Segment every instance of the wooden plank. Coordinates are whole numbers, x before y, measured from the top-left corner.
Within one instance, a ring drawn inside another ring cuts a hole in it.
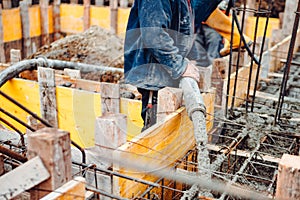
[[[122,145],[127,142],[127,119],[126,115],[122,114],[117,114],[114,113],[110,114],[106,114],[102,116],[97,118],[95,124],[95,146],[99,147],[102,155],[103,153],[105,157],[107,157],[111,158],[114,150],[115,150]],[[109,165],[112,166],[112,161],[108,161]]]
[[[168,114],[174,112],[181,107],[182,103],[182,96],[183,94],[182,89],[176,88],[166,87],[158,91],[157,110],[157,121],[163,121]]]
[[[68,76],[73,79],[80,79],[81,77],[81,75],[80,70],[77,70],[65,68],[64,70],[64,74]]]
[[[42,118],[43,118],[49,122],[53,127],[58,127],[58,123],[57,110],[55,80],[54,70],[50,68],[48,68],[38,67],[38,79],[39,83],[40,99],[41,110]]]
[[[51,176],[45,167],[40,157],[34,157],[22,165],[7,173],[0,177],[0,196],[4,199],[10,199],[35,186],[46,180]]]
[[[132,162],[153,163],[157,166],[168,166],[174,163],[178,159],[182,158],[189,149],[195,144],[194,140],[192,124],[184,108],[180,108],[176,113],[172,113],[163,123],[159,123],[149,128],[136,137],[132,139],[132,142],[128,142],[115,151],[113,156],[114,160],[132,160]],[[147,187],[144,185],[127,180],[114,177],[114,194],[119,195],[126,198],[130,198],[142,191]],[[155,182],[157,178],[144,173],[119,167],[118,165],[114,164],[114,170],[121,172],[121,173],[146,180]]]
[[[228,107],[232,107],[232,102],[234,99],[234,107],[237,107],[243,103],[244,103],[247,93],[246,95],[249,79],[249,75],[250,67],[249,65],[243,67],[239,69],[238,74],[236,86],[236,91],[235,96],[233,96],[234,90],[234,84],[235,80],[236,72],[232,73],[230,76],[230,83],[229,87],[230,87],[229,91],[228,100]],[[252,72],[250,90],[253,90],[255,84],[255,80],[257,71],[257,66],[258,65],[254,64],[252,70]],[[223,94],[227,94],[227,90],[228,78],[224,79]],[[226,105],[226,101],[222,99],[222,107],[225,111]]]
[[[246,151],[242,150],[236,150],[238,151],[234,151],[230,152],[231,155],[235,155],[248,158],[249,156],[250,158],[251,152]],[[280,159],[281,158],[277,158],[269,155],[265,155],[263,156],[259,156],[258,159],[261,158],[262,158],[262,160],[271,162],[275,163],[279,163]],[[216,145],[211,144],[207,144],[207,148],[210,150],[217,152],[220,152],[223,148],[224,150],[224,147],[220,147]]]
[[[4,41],[3,25],[2,18],[2,12],[1,3],[0,5],[0,63],[5,63],[6,61],[5,56]]]
[[[4,9],[11,9],[12,7],[12,0],[2,0],[3,8]]]
[[[283,78],[283,74],[276,73],[272,72],[269,72],[268,75],[270,77],[274,77]]]
[[[48,10],[49,0],[40,0],[39,2],[40,8],[41,26],[42,45],[45,45],[50,43],[49,38],[49,19]]]
[[[128,0],[120,0],[120,7],[123,8],[127,8],[128,6]]]
[[[282,29],[283,29],[282,33],[285,37],[292,33],[293,28],[295,20],[295,16],[296,16],[295,12],[297,11],[297,6],[298,2],[293,0],[286,0],[285,3],[285,5],[283,19]]]
[[[95,5],[98,6],[103,6],[104,4],[104,0],[95,0]]]
[[[100,90],[102,109],[102,115],[106,113],[119,113],[120,111],[120,94],[119,85],[110,83],[101,82],[100,85]]]
[[[294,155],[284,154],[281,159],[279,165],[277,182],[276,195],[276,199],[284,199],[295,200],[300,199],[300,178],[299,180],[300,172],[300,157]]]
[[[85,32],[88,28],[89,30],[90,24],[90,0],[83,0],[84,7],[83,20],[83,28]]]
[[[263,92],[257,91],[256,92],[256,97],[262,98],[270,100],[277,102],[278,100],[278,96],[276,95],[271,94]],[[284,101],[290,103],[300,104],[300,100],[295,98],[288,97],[284,97]],[[250,95],[254,95],[252,94],[254,93],[252,89],[250,92]]]
[[[11,49],[10,52],[10,64],[14,64],[20,61],[21,59],[21,51],[18,49]]]
[[[75,177],[74,180],[72,180],[68,182],[59,188],[55,190],[49,194],[40,199],[42,200],[50,200],[69,199],[84,200],[85,198],[85,179],[82,177]]]
[[[53,0],[53,8],[52,12],[53,18],[53,26],[54,40],[57,40],[61,38],[60,29],[61,29],[60,22],[60,6],[61,0]]]
[[[118,19],[117,14],[118,16],[118,0],[111,0],[109,1],[110,9],[110,29],[112,33],[117,33]]]
[[[29,12],[28,5],[26,1],[25,2],[21,1],[20,4],[20,10],[22,26],[23,44],[23,57],[27,58],[28,57],[33,53],[32,50],[31,44],[30,31],[30,27]]]
[[[49,172],[51,176],[50,178],[38,185],[30,192],[32,200],[39,199],[47,194],[63,185],[65,183],[71,180],[72,175],[71,170],[71,145],[70,136],[69,132],[53,128],[44,128],[35,132],[28,134],[28,158],[31,158],[37,155],[41,158],[45,166]]]

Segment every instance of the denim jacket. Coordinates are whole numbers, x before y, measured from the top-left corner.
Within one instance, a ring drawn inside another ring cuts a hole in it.
[[[188,0],[135,0],[130,13],[126,31],[124,53],[124,62],[125,82],[136,86],[140,88],[151,90],[157,90],[166,86],[174,87],[178,87],[179,81],[187,66],[188,58],[195,60],[198,58],[197,51],[192,51],[194,39],[194,24],[198,24],[205,20],[217,6],[220,0],[191,0],[191,4]],[[194,9],[195,7],[196,19],[194,19]]]
[[[174,87],[178,87],[179,79],[186,69],[188,60],[186,58],[193,44],[193,18],[192,9],[187,0],[135,0],[130,13],[126,31],[124,53],[124,60],[125,82],[136,86],[143,89],[156,90],[166,86]]]

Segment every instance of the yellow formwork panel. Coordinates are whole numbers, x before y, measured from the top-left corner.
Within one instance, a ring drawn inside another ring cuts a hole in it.
[[[29,14],[30,30],[30,37],[36,37],[41,35],[41,19],[40,6],[32,6],[30,7],[29,8]]]
[[[105,7],[91,6],[90,9],[90,25],[96,25],[109,30],[110,28],[110,9],[109,7]]]
[[[99,93],[95,93],[86,91],[73,89],[62,87],[57,87],[56,91],[58,116],[58,120],[59,128],[69,131],[71,134],[71,139],[76,142],[83,147],[89,147],[94,146],[95,122],[96,117],[101,116],[101,97]]]
[[[130,12],[130,8],[118,8],[118,22],[117,31],[118,35],[123,36],[125,36],[126,29],[129,16]]]
[[[40,112],[39,89],[38,85],[36,82],[18,79],[13,79],[8,81],[0,88],[2,92],[3,92],[8,95],[39,116],[40,116]],[[27,117],[30,115],[0,95],[0,107],[14,116],[27,123]],[[26,132],[26,128],[0,112],[0,116],[8,121],[15,127],[24,133]]]
[[[246,35],[247,35],[253,39],[254,37],[256,22],[257,17],[249,16],[246,21],[246,25],[245,30]],[[266,37],[270,38],[272,33],[272,30],[277,29],[279,29],[279,19],[275,18],[269,18],[269,21],[267,30]],[[257,37],[262,37],[264,33],[266,22],[266,18],[262,17],[260,17],[259,20],[257,32]]]
[[[18,8],[14,8],[12,9],[8,9],[2,10],[2,15],[3,33],[3,41],[6,42],[14,41],[22,39],[22,30],[20,13],[20,9]]]
[[[90,92],[81,90],[61,87],[57,87],[56,90],[58,123],[59,128],[70,132],[71,139],[82,147],[89,147],[94,146],[94,137],[95,121],[96,117],[101,116],[101,97],[99,93]],[[20,79],[13,79],[5,83],[1,88],[2,91],[14,99],[39,116],[41,116],[40,109],[40,103],[39,86],[37,82]],[[21,120],[27,123],[28,114],[1,96],[0,97],[0,107]],[[26,129],[22,126],[0,112],[0,116],[8,121],[21,131],[25,133]]]
[[[143,126],[143,120],[141,116],[141,113],[142,105],[141,101],[123,98],[121,98],[120,105],[120,111],[121,113],[126,115],[127,117],[127,140],[131,140],[133,138],[137,135],[141,133],[141,130]]]
[[[82,5],[72,4],[61,4],[60,9],[60,16],[61,28],[61,32],[70,33],[79,33],[83,32],[83,18],[84,8]]]

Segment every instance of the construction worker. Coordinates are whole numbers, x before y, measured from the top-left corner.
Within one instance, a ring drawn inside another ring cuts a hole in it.
[[[189,0],[135,0],[130,12],[125,39],[124,65],[125,77],[125,82],[136,86],[142,95],[142,115],[145,124],[147,122],[146,118],[147,108],[151,108],[157,95],[157,91],[162,88],[167,86],[174,87],[179,87],[179,82],[181,77],[191,77],[198,81],[199,79],[199,73],[197,68],[188,58],[192,59],[189,53],[193,45],[193,41],[194,29],[193,24],[194,20],[192,4]],[[218,3],[211,3],[211,0],[203,0],[207,2],[207,10],[201,14],[205,20],[216,7]]]
[[[124,61],[125,83],[131,84],[136,86],[142,95],[142,117],[144,120],[144,125],[148,127],[147,123],[155,123],[154,119],[150,122],[146,118],[147,110],[151,109],[157,96],[157,91],[162,88],[167,86],[174,87],[179,87],[180,77],[191,77],[199,82],[199,73],[198,69],[190,60],[196,60],[196,54],[190,54],[193,45],[194,27],[194,23],[205,21],[216,8],[221,0],[135,0],[130,12],[126,32],[124,50]],[[193,9],[195,14],[193,16]]]

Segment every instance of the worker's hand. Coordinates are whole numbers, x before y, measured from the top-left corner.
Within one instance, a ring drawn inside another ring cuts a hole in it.
[[[182,77],[190,77],[194,79],[198,82],[199,82],[200,78],[200,74],[199,70],[192,62],[188,62],[188,64],[186,70],[183,74]]]

